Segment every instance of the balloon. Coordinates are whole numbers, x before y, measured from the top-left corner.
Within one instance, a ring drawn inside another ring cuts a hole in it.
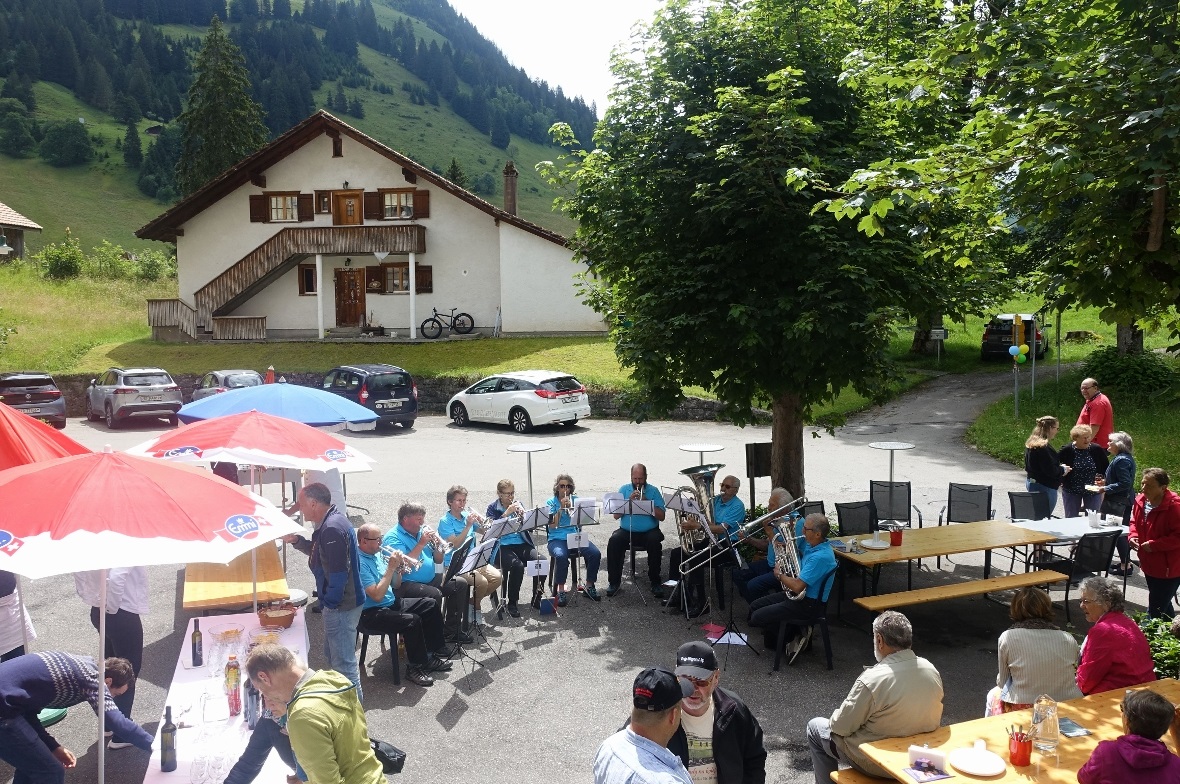
[[[1026,344],[1021,344],[1019,347],[1019,353],[1022,355],[1027,355],[1029,351],[1029,346]]]
[[[1020,354],[1019,346],[1013,345],[1008,350],[1010,355],[1014,357]]]
[[[1015,358],[1016,364],[1024,364],[1027,360],[1027,356],[1024,354],[1018,354]]]

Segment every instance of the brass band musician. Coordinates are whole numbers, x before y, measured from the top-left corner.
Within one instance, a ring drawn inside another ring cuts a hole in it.
[[[731,474],[721,480],[719,493],[712,498],[712,523],[693,516],[682,518],[680,524],[682,545],[670,554],[670,575],[675,578],[681,577],[681,563],[687,560],[690,569],[681,584],[686,594],[688,617],[697,617],[707,611],[709,604],[705,588],[705,561],[711,558],[711,564],[715,571],[718,605],[719,609],[725,609],[722,569],[734,562],[730,547],[746,517],[745,505],[737,496],[741,481]],[[712,546],[703,530],[706,525],[720,544],[720,548]],[[685,551],[685,541],[693,544],[691,553]]]

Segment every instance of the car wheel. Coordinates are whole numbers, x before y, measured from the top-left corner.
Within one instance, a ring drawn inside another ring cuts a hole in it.
[[[532,428],[531,420],[527,412],[523,408],[515,407],[509,413],[508,419],[511,427],[518,433],[528,433]]]
[[[55,422],[51,424],[55,429],[62,430],[66,429],[66,421],[59,422],[61,423]]]
[[[88,394],[85,401],[85,416],[88,421],[96,421],[100,418],[93,410],[91,401]]]
[[[109,403],[105,407],[105,422],[107,427],[112,430],[117,429],[118,423],[114,416],[112,407]]]
[[[467,410],[462,403],[455,403],[452,408],[451,413],[451,417],[455,425],[459,427],[463,427],[470,423]]]
[[[406,430],[411,430],[415,424],[415,420],[407,420],[400,423],[401,427]]]

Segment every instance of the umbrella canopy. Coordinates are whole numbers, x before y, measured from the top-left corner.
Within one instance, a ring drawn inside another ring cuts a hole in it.
[[[0,403],[0,470],[56,458],[91,453],[88,448],[48,425],[6,404]]]
[[[131,566],[199,562],[225,563],[263,543],[289,533],[299,533],[303,529],[266,500],[203,470],[108,451],[46,461],[0,472],[0,507],[6,511],[0,523],[0,569],[35,578],[86,570]]]
[[[255,410],[297,421],[310,426],[342,426],[346,424],[376,423],[380,416],[365,407],[329,392],[288,383],[276,383],[232,390],[184,405],[178,412],[179,419],[186,423]]]
[[[256,411],[251,411],[195,422],[166,433],[128,450],[130,454],[186,463],[227,462],[279,468],[318,470],[337,469],[344,473],[370,470],[373,460],[333,435],[293,420]]]

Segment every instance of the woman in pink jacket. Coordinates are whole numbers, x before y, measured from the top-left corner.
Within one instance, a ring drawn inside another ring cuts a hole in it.
[[[1082,784],[1158,784],[1180,782],[1180,759],[1160,739],[1170,728],[1173,743],[1180,742],[1175,707],[1162,696],[1146,689],[1127,692],[1121,705],[1123,733],[1118,739],[1100,742],[1089,759],[1077,773],[1077,780]]]
[[[1135,622],[1124,613],[1124,598],[1118,582],[1100,577],[1090,577],[1081,584],[1081,606],[1087,620],[1093,624],[1082,647],[1076,674],[1077,685],[1084,695],[1133,686],[1155,680],[1154,665],[1146,637]]]
[[[1138,551],[1140,563],[1148,587],[1148,614],[1154,617],[1174,617],[1172,599],[1180,585],[1180,497],[1168,489],[1169,477],[1164,469],[1152,467],[1145,470],[1142,476],[1141,493],[1136,499],[1132,508],[1128,541],[1131,548]]]

